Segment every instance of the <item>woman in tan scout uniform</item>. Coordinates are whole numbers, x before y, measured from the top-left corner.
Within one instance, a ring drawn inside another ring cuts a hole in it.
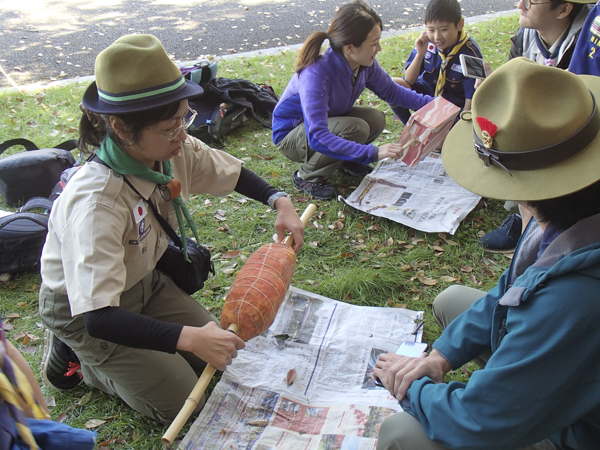
[[[47,327],[42,372],[45,383],[60,389],[70,389],[83,381],[123,400],[144,415],[165,422],[174,418],[197,380],[197,374],[208,362],[223,371],[245,344],[238,337],[221,329],[209,312],[155,268],[167,245],[169,239],[148,202],[176,229],[176,207],[181,207],[185,216],[185,204],[170,195],[171,177],[181,182],[181,199],[193,194],[227,195],[234,190],[277,209],[276,231],[280,239],[286,229],[294,235],[296,252],[302,245],[304,229],[290,200],[252,172],[242,167],[242,162],[222,151],[214,150],[186,134],[188,98],[202,93],[202,88],[185,80],[156,38],[149,35],[132,35],[121,38],[96,57],[96,81],[84,93],[79,147],[95,149],[95,156],[72,178],[53,208],[41,265],[40,314]]]

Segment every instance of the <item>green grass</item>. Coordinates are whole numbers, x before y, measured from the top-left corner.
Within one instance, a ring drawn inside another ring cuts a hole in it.
[[[506,214],[500,202],[483,200],[462,222],[455,236],[422,233],[390,221],[353,210],[340,201],[317,201],[318,210],[306,231],[306,243],[299,255],[293,283],[297,287],[328,297],[358,305],[399,307],[425,311],[424,340],[431,343],[441,334],[431,315],[431,304],[437,293],[454,283],[485,289],[491,288],[510,261],[506,256],[485,254],[477,244],[477,237],[497,227]],[[244,260],[262,244],[271,242],[275,213],[257,202],[248,201],[235,193],[222,199],[204,196],[191,199],[190,207],[204,243],[212,249],[217,273],[195,297],[218,316],[228,289]],[[66,86],[21,94],[14,90],[0,92],[0,141],[24,136],[45,148],[76,137],[80,100],[86,85],[71,84]],[[102,419],[107,421],[95,429],[104,448],[123,449],[127,448],[148,449],[161,448],[160,439],[166,427],[141,417],[119,400],[85,387],[66,392],[43,389],[53,405],[52,416],[82,428],[89,419]],[[37,311],[37,299],[40,280],[38,275],[25,274],[0,285],[0,310],[5,319],[9,313],[20,316],[9,320],[12,327],[6,334],[24,354],[36,372],[39,368],[43,338],[43,327]],[[300,212],[308,203],[308,198],[292,189],[291,174],[297,165],[282,157],[272,144],[269,131],[250,121],[247,126],[225,139],[223,147],[276,187],[287,191]],[[247,59],[241,58],[219,63],[219,75],[232,78],[238,77],[272,85],[278,93],[282,92],[292,74],[296,53],[288,51],[279,55]],[[511,37],[518,25],[516,17],[510,16],[467,27],[479,44],[486,59],[496,68],[507,60]],[[393,75],[398,76],[417,36],[413,33],[384,40],[378,59],[382,66]],[[379,138],[382,143],[396,140],[403,126],[388,114],[388,133]],[[332,180],[347,197],[357,185],[357,180],[336,174]],[[389,112],[388,106],[366,90],[360,101]],[[474,366],[470,365],[448,375],[448,379],[466,380]],[[218,222],[214,217],[217,210],[225,211],[226,220]],[[230,259],[223,256],[231,250],[239,250],[240,256]],[[26,332],[34,339],[26,343],[20,335]],[[332,227],[337,220],[343,227]]]

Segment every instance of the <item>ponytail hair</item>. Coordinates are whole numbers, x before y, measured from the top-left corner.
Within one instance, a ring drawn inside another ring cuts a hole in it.
[[[90,154],[97,148],[99,148],[102,142],[108,134],[108,129],[112,130],[107,116],[95,113],[88,110],[81,103],[79,106],[82,113],[79,124],[79,136],[77,146],[84,154]]]
[[[383,27],[382,20],[375,10],[362,0],[355,0],[341,6],[335,15],[326,33],[322,32],[314,32],[306,39],[296,62],[296,73],[298,74],[320,57],[320,49],[325,39],[328,39],[332,50],[342,54],[345,45],[361,46],[375,26]]]
[[[296,62],[296,66],[295,70],[298,74],[307,67],[316,61],[320,56],[320,52],[324,41],[328,38],[326,33],[322,31],[318,31],[312,33],[305,41]]]

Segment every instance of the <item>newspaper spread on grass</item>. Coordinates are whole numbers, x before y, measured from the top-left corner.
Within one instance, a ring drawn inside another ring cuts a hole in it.
[[[401,406],[385,389],[375,386],[372,373],[379,354],[395,350],[402,341],[421,342],[423,312],[403,309],[356,306],[329,299],[291,286],[271,329],[249,341],[217,384],[201,413],[179,445],[180,450],[223,450],[227,449],[266,450],[278,449],[293,450],[375,449],[379,428],[385,418],[402,410]],[[288,387],[288,378],[294,379]]]
[[[460,223],[477,204],[481,197],[465,189],[456,183],[446,174],[441,159],[441,154],[431,152],[425,159],[412,168],[399,161],[387,160],[380,161],[372,173],[366,176],[357,189],[344,201],[350,206],[373,215],[384,217],[412,228],[427,232],[447,232],[454,235]]]

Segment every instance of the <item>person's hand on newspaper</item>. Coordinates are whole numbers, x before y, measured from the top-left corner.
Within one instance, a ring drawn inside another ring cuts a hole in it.
[[[418,358],[402,356],[392,353],[381,354],[377,362],[373,374],[380,379],[385,388],[399,401],[405,397],[406,393],[412,382],[427,376],[436,383],[442,382],[445,374],[451,370],[450,363],[438,352],[434,349],[430,355],[424,354]]]
[[[388,157],[395,160],[402,157],[404,153],[405,149],[403,145],[396,143],[389,143],[378,147],[378,161]]]

